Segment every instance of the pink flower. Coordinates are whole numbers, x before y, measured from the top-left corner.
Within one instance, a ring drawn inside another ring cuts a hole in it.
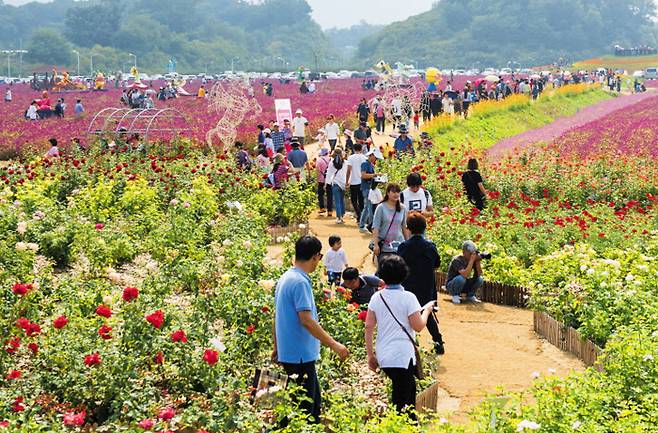
[[[169,407],[161,410],[158,415],[158,418],[165,421],[168,420],[172,419],[175,415],[175,411],[173,408]]]
[[[106,226],[102,223],[98,223],[95,225],[95,229],[97,230],[101,230]]]
[[[155,421],[151,419],[144,419],[138,423],[138,427],[139,427],[144,430],[151,430],[155,425]]]
[[[84,410],[78,413],[71,411],[66,412],[63,418],[63,424],[66,426],[80,426],[84,425],[86,416],[86,412]]]

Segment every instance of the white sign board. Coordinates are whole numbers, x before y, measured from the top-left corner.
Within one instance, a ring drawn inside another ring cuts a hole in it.
[[[285,119],[292,120],[292,114],[291,103],[290,99],[275,99],[275,105],[276,119],[279,124],[283,127],[283,123]]]

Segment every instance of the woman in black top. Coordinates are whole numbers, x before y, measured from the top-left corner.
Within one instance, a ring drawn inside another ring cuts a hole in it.
[[[467,198],[478,210],[482,211],[485,206],[485,201],[487,192],[483,185],[483,179],[478,171],[478,163],[476,159],[469,159],[467,167],[468,171],[464,172],[462,176],[462,180]]]

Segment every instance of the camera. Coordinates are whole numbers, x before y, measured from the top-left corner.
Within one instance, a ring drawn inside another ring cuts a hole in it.
[[[492,254],[487,252],[483,252],[477,251],[476,252],[482,260],[488,260],[492,258]]]

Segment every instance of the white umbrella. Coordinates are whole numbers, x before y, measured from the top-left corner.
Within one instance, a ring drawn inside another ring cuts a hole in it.
[[[528,78],[537,79],[541,79],[541,76],[538,74],[533,74]]]
[[[489,82],[496,82],[500,81],[500,78],[494,75],[488,75],[483,79]]]

